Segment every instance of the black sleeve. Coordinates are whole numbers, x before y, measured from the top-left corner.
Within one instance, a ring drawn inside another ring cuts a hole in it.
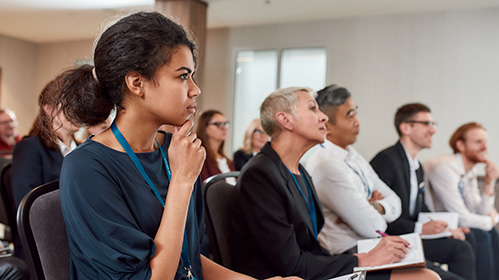
[[[409,206],[407,203],[408,199],[405,199],[407,195],[407,186],[403,185],[402,175],[399,168],[397,168],[396,163],[386,152],[381,152],[372,159],[370,163],[382,181],[383,181],[398,195],[401,200],[402,210],[401,216],[396,220],[388,224],[387,233],[397,235],[415,232],[414,231],[415,225],[415,221],[412,220],[409,213]]]

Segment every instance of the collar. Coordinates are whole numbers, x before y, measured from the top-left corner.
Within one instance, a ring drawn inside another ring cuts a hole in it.
[[[334,154],[334,156],[339,158],[343,160],[350,159],[351,159],[355,157],[357,153],[354,148],[349,145],[346,150],[326,139],[326,141],[322,144],[319,146]]]
[[[404,146],[402,142],[400,142],[401,145],[404,150],[405,153],[409,164],[410,169],[413,171],[414,171],[420,168],[420,164],[417,158],[412,158]]]
[[[77,147],[76,143],[73,139],[69,147],[64,144],[60,139],[56,139],[58,140],[57,143],[59,146],[60,151],[64,158],[67,154],[68,154]]]
[[[455,155],[457,162],[457,170],[461,176],[462,177],[469,179],[476,177],[476,171],[475,167],[474,167],[467,172],[465,172],[464,164],[460,153],[457,153],[453,155]]]

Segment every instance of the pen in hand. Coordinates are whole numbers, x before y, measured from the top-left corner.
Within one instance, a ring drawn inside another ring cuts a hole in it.
[[[389,235],[379,230],[376,230],[376,234],[377,233],[383,237],[385,237],[389,236]],[[408,246],[404,246],[409,249],[410,249],[410,246],[406,245]]]
[[[379,230],[376,230],[376,234],[377,233],[383,237],[385,237],[389,235]]]

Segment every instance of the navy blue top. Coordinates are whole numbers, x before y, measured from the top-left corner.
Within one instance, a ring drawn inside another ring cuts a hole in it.
[[[117,151],[89,139],[65,158],[61,171],[60,184],[61,203],[70,245],[71,255],[70,259],[71,279],[149,279],[151,275],[150,260],[155,254],[154,239],[162,217],[163,207],[126,153]],[[190,259],[194,274],[198,280],[203,280],[199,246],[204,229],[203,204],[200,181],[198,177],[191,197],[186,228]],[[160,151],[136,154],[142,165],[165,201],[169,183]],[[175,279],[186,279],[186,272],[180,259]],[[172,135],[167,133],[162,147],[167,151]]]

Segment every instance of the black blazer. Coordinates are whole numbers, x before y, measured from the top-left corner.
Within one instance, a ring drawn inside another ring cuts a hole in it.
[[[271,147],[269,142],[262,149],[260,153],[255,156],[245,165],[236,185],[237,192],[235,207],[231,217],[234,234],[233,238],[232,255],[233,268],[237,271],[248,274],[260,279],[275,276],[287,276],[296,275],[308,280],[319,279],[326,279],[352,272],[354,266],[358,264],[357,258],[352,255],[340,255],[332,256],[322,247],[314,235],[312,222],[308,212],[308,208],[294,182],[288,170],[276,152]],[[304,168],[300,165],[304,176],[312,190],[312,196],[315,201],[318,231],[322,228],[324,221],[322,210],[312,180]]]
[[[23,197],[30,191],[36,187],[43,184],[59,179],[60,172],[63,160],[63,157],[60,151],[51,149],[44,146],[39,136],[34,136],[25,138],[18,143],[14,150],[12,165],[11,181],[16,207],[18,207]]]
[[[399,141],[394,145],[378,153],[370,162],[373,168],[381,179],[392,189],[395,191],[401,200],[402,206],[402,214],[398,219],[388,225],[387,232],[391,234],[399,235],[414,232],[415,224],[417,220],[417,213],[412,216],[409,213],[410,187],[410,168],[406,153],[400,141]],[[428,208],[424,202],[424,192],[423,195],[423,199],[422,212],[428,212]],[[420,176],[424,176],[421,172]]]

